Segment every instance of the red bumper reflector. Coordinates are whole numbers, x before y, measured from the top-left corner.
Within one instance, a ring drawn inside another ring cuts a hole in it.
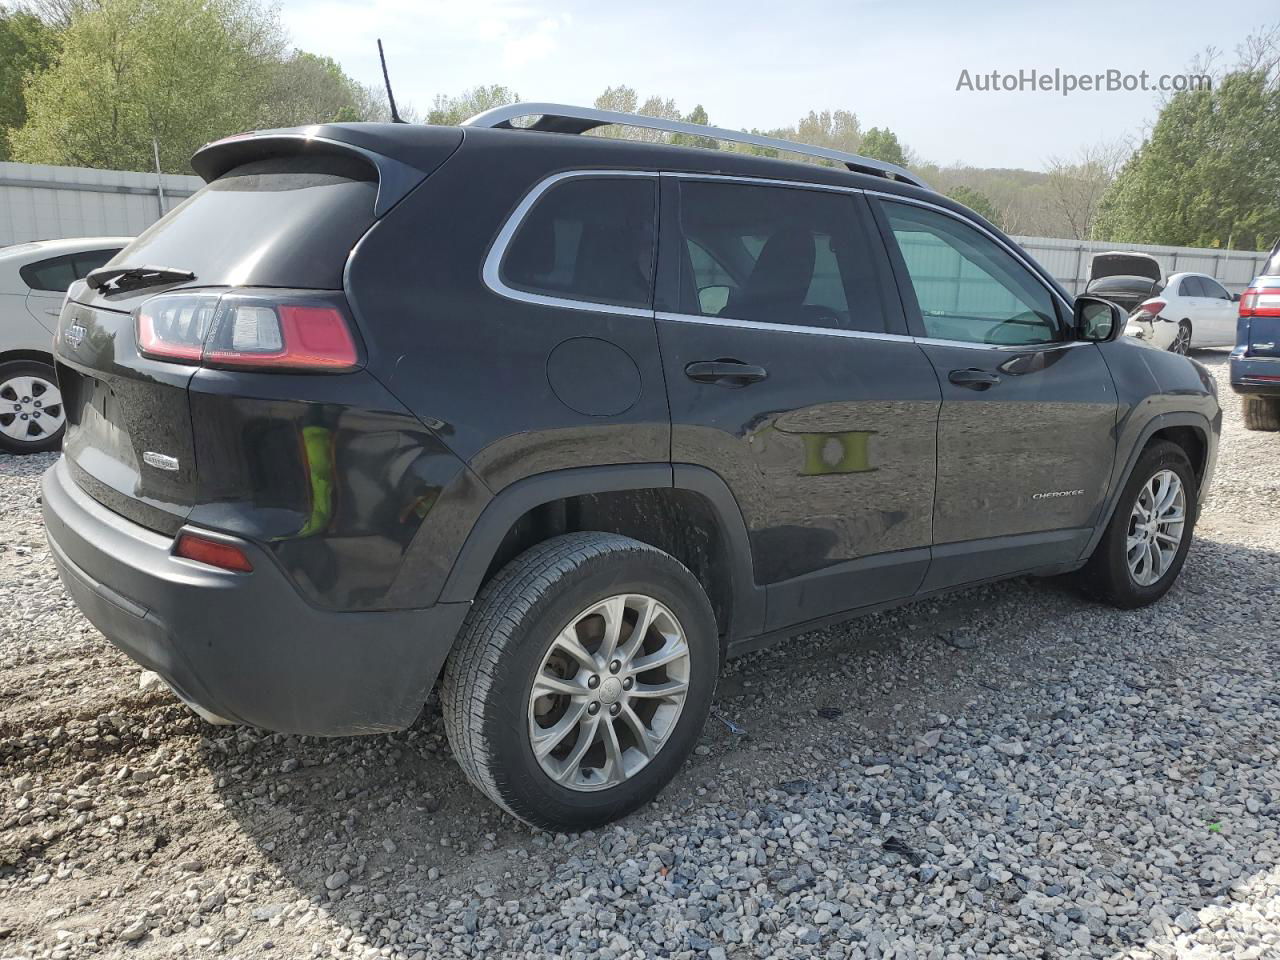
[[[179,536],[175,549],[175,554],[184,558],[228,570],[239,572],[250,572],[254,569],[247,556],[236,546],[209,539],[188,533],[184,533]]]

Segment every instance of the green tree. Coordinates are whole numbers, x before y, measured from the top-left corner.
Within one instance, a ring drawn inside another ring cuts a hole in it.
[[[945,195],[975,211],[992,223],[1003,229],[998,212],[992,200],[980,191],[964,185],[958,185],[946,191]]]
[[[1204,247],[1232,245],[1237,248],[1266,249],[1280,233],[1280,92],[1274,61],[1269,69],[1238,70],[1221,77],[1211,90],[1177,92],[1163,107],[1149,137],[1124,166],[1103,198],[1096,232],[1110,240]]]
[[[519,94],[503,85],[487,85],[482,85],[466,91],[457,96],[438,95],[435,99],[433,108],[428,112],[427,123],[439,125],[455,125],[472,116],[493,108],[519,102]]]
[[[714,150],[719,149],[720,143],[716,139],[708,137],[692,136],[684,134],[672,134],[671,143],[675,145],[688,146]],[[705,126],[709,125],[709,117],[704,107],[700,103],[682,119],[687,122]]]
[[[862,155],[885,162],[903,166],[907,163],[903,148],[895,134],[887,128],[872,127],[868,130],[863,138],[858,152]]]
[[[191,153],[208,141],[259,125],[275,73],[263,66],[283,60],[284,40],[275,11],[258,5],[257,0],[99,0],[93,7],[75,15],[62,36],[62,51],[55,65],[31,78],[26,86],[27,122],[10,136],[14,158],[21,161],[138,170],[153,167],[152,140],[159,143],[161,168],[168,172],[186,172]]]
[[[29,77],[47,68],[57,55],[58,43],[56,32],[35,15],[25,11],[8,11],[0,8],[0,162],[10,159],[8,132],[23,125],[26,119],[26,105],[24,87]]]
[[[385,119],[373,110],[358,85],[330,58],[295,49],[287,59],[266,65],[271,74],[261,121],[256,125],[264,128],[292,126],[319,123]]]

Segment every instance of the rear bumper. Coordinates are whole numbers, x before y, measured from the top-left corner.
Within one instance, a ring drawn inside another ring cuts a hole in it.
[[[43,477],[43,513],[51,549],[64,585],[84,614],[110,641],[137,662],[161,675],[184,700],[222,718],[280,732],[316,735],[348,735],[406,728],[417,717],[470,605],[460,602],[407,610],[344,613],[321,610],[305,601],[266,551],[236,539],[255,565],[252,574],[231,573],[171,555],[172,539],[146,529],[106,509],[78,489],[61,459]]]
[[[1280,397],[1280,358],[1259,357],[1255,358],[1243,356],[1233,353],[1230,358],[1230,381],[1232,389],[1239,394]]]

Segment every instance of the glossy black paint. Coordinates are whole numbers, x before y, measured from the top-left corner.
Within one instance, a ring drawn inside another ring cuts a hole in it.
[[[874,176],[757,157],[554,134],[478,129],[440,133],[332,125],[324,136],[385,156],[377,219],[347,257],[341,283],[362,343],[361,370],[336,376],[232,372],[150,361],[137,355],[128,309],[164,288],[112,299],[77,287],[61,320],[57,352],[69,403],[66,469],[76,487],[147,541],[191,525],[245,542],[303,609],[331,614],[413,613],[447,606],[449,615],[420,620],[438,630],[475,596],[514,529],[532,512],[571,498],[645,490],[698,498],[725,554],[719,574],[731,595],[721,627],[731,652],[830,617],[1009,574],[1066,569],[1086,559],[1143,444],[1160,430],[1186,430],[1199,440],[1202,489],[1211,478],[1220,417],[1210,378],[1190,361],[1127,341],[1093,344],[1060,342],[1016,350],[922,341],[919,313],[884,232],[870,250],[887,320],[880,337],[721,323],[676,315],[670,172],[794,181],[855,191],[827,194],[871,225],[873,203],[857,191],[914,198],[954,212],[1008,243],[1001,233],[946,197]],[[554,305],[505,296],[487,287],[481,270],[494,239],[521,199],[549,175],[575,170],[648,172],[661,187],[654,223],[659,240],[653,311]],[[98,565],[83,603],[114,589],[137,604],[173,607],[170,581],[132,576],[114,584],[109,566]],[[213,147],[201,162],[210,177],[240,161],[306,147],[287,135]],[[712,376],[697,363],[733,363],[764,376]],[[141,461],[148,449],[177,457],[178,471],[159,471]],[[1033,263],[1033,269],[1069,313],[1069,296]],[[354,727],[346,701],[330,725],[334,732]],[[66,534],[71,566],[85,538]],[[60,338],[75,324],[85,332],[77,345]],[[325,720],[307,717],[306,729],[324,733]],[[183,640],[166,627],[156,643]]]

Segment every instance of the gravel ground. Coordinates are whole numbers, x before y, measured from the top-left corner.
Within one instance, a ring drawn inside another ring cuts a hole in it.
[[[974,590],[806,635],[727,666],[706,736],[682,774],[655,804],[613,828],[574,836],[542,834],[504,817],[467,785],[450,756],[435,705],[404,734],[319,741],[205,725],[104,642],[63,595],[47,552],[34,494],[49,457],[0,461],[0,957],[460,957],[520,955],[582,957],[1239,957],[1280,957],[1280,748],[1280,632],[1280,436],[1244,432],[1222,354],[1204,354],[1223,386],[1227,418],[1216,483],[1180,584],[1155,608],[1128,614],[1089,604],[1058,580],[1021,580]]]

